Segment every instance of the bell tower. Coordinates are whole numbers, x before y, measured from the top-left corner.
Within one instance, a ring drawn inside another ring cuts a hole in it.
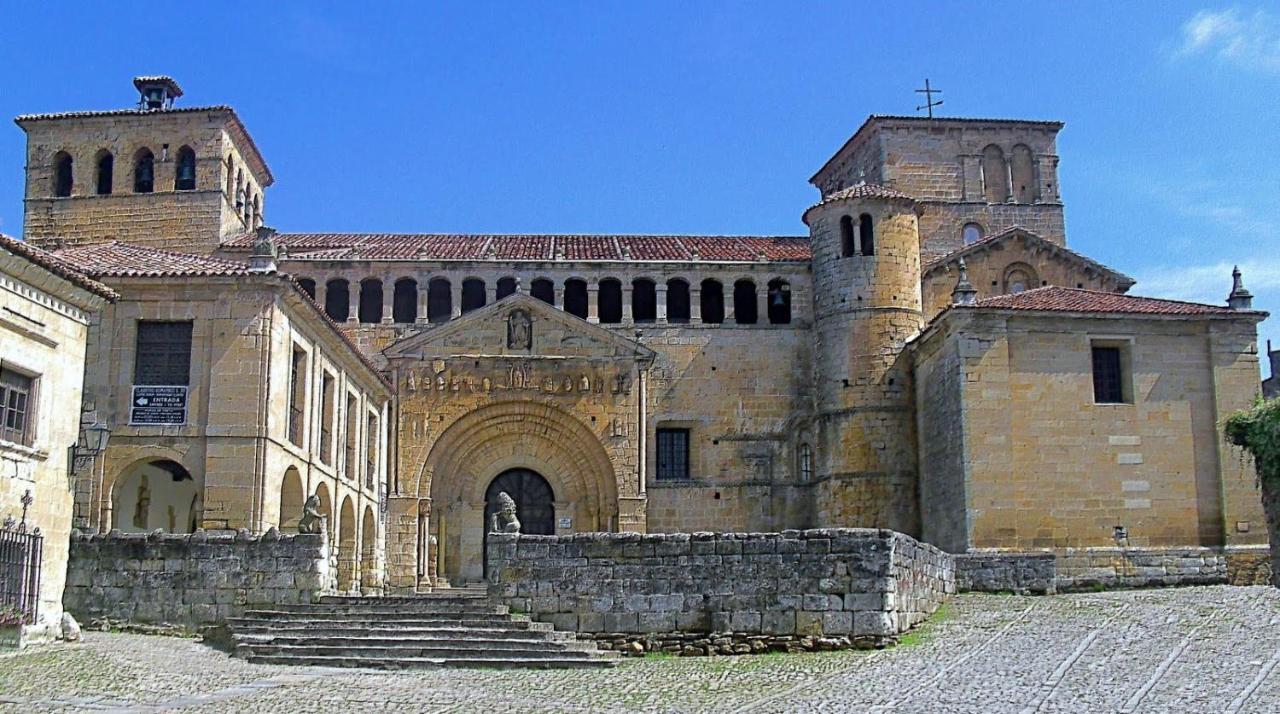
[[[226,238],[251,232],[263,224],[265,189],[274,182],[268,167],[235,111],[227,106],[179,107],[184,91],[172,77],[143,75],[132,80],[138,95],[136,106],[122,109],[23,115],[14,120],[27,134],[24,237],[42,248],[120,241],[189,252],[213,253]]]
[[[910,372],[903,359],[903,346],[922,329],[919,231],[916,204],[911,197],[884,186],[861,183],[829,194],[803,215],[810,229],[814,291],[814,388],[819,451],[816,464],[815,523],[821,527],[886,527],[913,535],[919,532],[916,492],[917,472]]]

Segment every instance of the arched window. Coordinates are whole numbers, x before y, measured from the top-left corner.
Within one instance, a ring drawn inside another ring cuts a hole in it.
[[[326,282],[325,308],[326,314],[332,319],[339,322],[347,320],[350,313],[350,299],[349,284],[347,280],[338,278]]]
[[[1003,151],[999,146],[992,144],[983,149],[981,166],[982,170],[985,198],[990,203],[1000,203],[1007,202],[1009,198],[1007,166],[1005,160]]]
[[[1017,203],[1033,203],[1039,198],[1039,194],[1033,155],[1031,149],[1023,144],[1017,144],[1012,151],[1010,165],[1010,171],[1015,199]]]
[[[236,175],[234,199],[234,204],[237,215],[242,215],[246,199],[243,176],[243,171],[237,168]]]
[[[255,195],[253,200],[252,213],[252,218],[251,227],[255,228],[261,225],[262,221],[261,210],[261,195]]]
[[[247,183],[245,187],[243,199],[243,205],[241,211],[241,216],[242,220],[246,226],[252,228],[252,198],[254,191],[252,183]]]
[[[154,189],[154,156],[149,149],[144,148],[139,150],[135,156],[134,165],[134,185],[133,189],[135,193],[151,193]]]
[[[599,322],[603,324],[613,324],[620,323],[622,318],[622,291],[620,281],[614,278],[605,278],[599,282],[598,301],[598,312]]]
[[[484,307],[486,303],[486,287],[483,280],[476,278],[469,278],[464,280],[462,285],[461,306],[461,312],[465,314],[471,311]]]
[[[702,322],[708,324],[722,324],[725,316],[725,309],[723,285],[717,280],[708,278],[703,280],[700,287],[700,309]]]
[[[314,300],[316,295],[316,284],[314,280],[309,278],[298,278],[297,282],[299,286],[308,296]]]
[[[233,157],[229,154],[226,160],[226,180],[225,191],[228,201],[234,201],[234,194],[235,190],[234,175],[235,173]]]
[[[99,152],[96,162],[96,193],[99,195],[111,195],[113,188],[113,182],[114,160],[113,155],[108,151],[104,150]]]
[[[382,318],[383,286],[381,280],[374,278],[361,280],[359,302],[359,319],[360,323],[373,324],[380,322]]]
[[[183,145],[177,153],[174,190],[194,190],[196,186],[196,161],[195,152],[188,146]]]
[[[809,444],[803,442],[798,449],[798,462],[799,480],[802,482],[808,482],[812,480],[813,468],[812,450]]]
[[[428,285],[428,322],[433,323],[441,323],[450,319],[452,311],[452,290],[450,280],[443,278],[433,278]]]
[[[585,280],[575,278],[571,278],[565,281],[564,290],[564,311],[582,319],[588,319],[588,297],[587,284]]]
[[[657,306],[655,282],[646,278],[639,278],[632,281],[632,316],[635,323],[651,323],[656,321],[656,310]]]
[[[530,292],[531,296],[548,304],[554,305],[555,297],[555,289],[554,284],[551,280],[544,278],[537,278],[532,281],[530,287]]]
[[[395,282],[393,292],[393,322],[405,324],[413,324],[417,317],[417,294],[418,286],[416,280],[409,278],[401,278]]]
[[[789,324],[791,320],[791,293],[789,284],[781,278],[775,278],[768,283],[767,304],[769,324]]]
[[[498,280],[496,288],[496,299],[501,299],[517,292],[518,283],[516,279],[512,277],[506,277]]]
[[[676,278],[667,281],[667,320],[671,323],[681,324],[690,322],[690,314],[691,304],[689,283],[682,279]]]
[[[73,180],[73,162],[71,157],[68,153],[61,151],[54,156],[53,164],[54,168],[54,184],[53,189],[55,197],[68,197],[72,194]]]
[[[845,215],[840,218],[841,248],[841,257],[850,257],[855,255],[855,240],[853,222],[852,216]]]
[[[866,256],[872,256],[875,252],[873,219],[868,213],[862,213],[859,218],[859,238],[861,255]]]
[[[735,282],[733,296],[735,324],[756,324],[758,320],[758,309],[756,299],[756,285],[750,280],[742,279]]]
[[[1016,294],[1038,287],[1038,279],[1034,270],[1031,266],[1024,263],[1016,263],[1005,268],[1003,284],[1003,293],[1008,294]]]
[[[985,232],[982,226],[976,223],[966,223],[962,229],[962,239],[964,245],[970,245],[980,240],[984,237]]]

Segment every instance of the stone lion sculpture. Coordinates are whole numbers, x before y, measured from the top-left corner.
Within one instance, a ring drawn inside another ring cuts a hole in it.
[[[303,508],[303,514],[298,524],[298,532],[301,534],[317,534],[322,532],[325,518],[319,511],[320,505],[320,500],[318,495],[313,494],[306,499]]]
[[[490,524],[490,532],[499,533],[519,533],[521,526],[517,516],[517,508],[513,499],[505,492],[499,492],[497,497],[498,509],[496,513],[492,514]]]

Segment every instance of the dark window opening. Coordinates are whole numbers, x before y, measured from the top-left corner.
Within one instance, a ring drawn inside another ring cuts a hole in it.
[[[72,194],[73,180],[73,164],[71,156],[65,152],[59,152],[54,159],[54,196],[59,197],[68,197]]]
[[[531,282],[531,288],[530,292],[531,296],[548,304],[554,305],[555,297],[555,289],[554,284],[551,280],[543,278],[538,278]]]
[[[154,189],[154,158],[151,151],[144,148],[138,152],[135,158],[134,173],[134,193],[151,193]]]
[[[331,464],[333,451],[333,432],[335,419],[334,408],[334,391],[335,379],[330,373],[324,372],[322,376],[322,386],[321,425],[320,429],[321,441],[320,458],[323,463]]]
[[[486,303],[486,287],[484,281],[476,278],[470,278],[463,281],[462,287],[461,304],[461,312],[464,314],[477,309],[484,307]]]
[[[656,321],[657,310],[656,287],[652,280],[642,278],[633,280],[632,287],[632,312],[633,320],[638,323],[651,323]]]
[[[306,352],[295,345],[292,354],[290,373],[290,387],[288,437],[289,441],[301,447],[304,420],[306,396],[305,392]]]
[[[733,296],[735,324],[756,324],[758,320],[758,308],[756,300],[756,287],[754,283],[748,280],[740,280],[735,283]]]
[[[138,321],[137,326],[134,379],[134,385],[184,386],[189,385],[193,323],[189,321],[172,322],[166,321]]]
[[[428,287],[428,321],[432,323],[440,323],[450,319],[452,311],[452,292],[450,280],[442,278],[435,278],[430,281]]]
[[[34,440],[34,421],[32,397],[36,379],[8,369],[0,369],[0,438],[10,442],[30,446]]]
[[[859,219],[859,235],[861,256],[871,256],[875,254],[873,224],[872,217],[868,214],[863,213]]]
[[[379,443],[378,418],[370,413],[367,417],[366,428],[366,459],[365,482],[366,488],[373,489],[378,470],[378,447]]]
[[[587,319],[588,313],[588,294],[586,281],[579,279],[569,279],[565,281],[564,292],[564,304],[563,308],[566,312],[582,319]]]
[[[840,218],[841,248],[841,257],[852,257],[855,253],[855,241],[852,217],[845,215]]]
[[[725,316],[725,309],[723,285],[719,281],[712,279],[706,279],[701,282],[700,302],[701,319],[703,323],[712,324],[722,324]]]
[[[366,279],[360,283],[359,309],[358,316],[361,323],[371,324],[380,322],[382,318],[383,288],[381,281],[376,279]]]
[[[622,319],[622,290],[620,280],[608,278],[600,281],[598,295],[598,312],[599,322],[603,324],[613,324],[620,323]]]
[[[689,429],[658,429],[656,434],[657,438],[657,468],[656,477],[658,481],[686,480],[690,479],[689,448]]]
[[[358,410],[358,401],[355,396],[349,394],[347,398],[345,422],[346,434],[344,465],[346,477],[353,480],[358,478],[359,466],[357,459],[357,452],[359,431]]]
[[[785,281],[780,279],[774,279],[768,283],[767,304],[769,324],[789,324],[791,320],[791,293],[789,284]]]
[[[1095,398],[1096,403],[1125,403],[1123,384],[1122,355],[1120,347],[1094,346],[1092,350],[1093,378]]]
[[[346,321],[350,313],[350,305],[349,282],[344,279],[335,279],[326,282],[325,310],[327,315],[335,321]]]
[[[96,193],[99,195],[110,195],[113,190],[113,182],[114,160],[113,155],[108,152],[102,154],[98,159],[96,169],[97,173],[96,178]]]
[[[183,146],[178,150],[175,171],[175,190],[194,190],[196,186],[196,159],[194,151],[188,146]]]
[[[393,321],[402,324],[410,324],[416,321],[417,315],[417,296],[418,286],[414,279],[404,278],[395,282],[393,296]]]
[[[511,277],[506,277],[498,280],[496,288],[496,299],[500,300],[517,292],[518,283],[516,279]]]
[[[300,288],[314,301],[316,294],[316,284],[314,280],[309,278],[298,278],[297,282]]]
[[[690,312],[691,306],[689,285],[685,280],[673,279],[667,282],[667,320],[671,323],[683,324],[690,322]]]

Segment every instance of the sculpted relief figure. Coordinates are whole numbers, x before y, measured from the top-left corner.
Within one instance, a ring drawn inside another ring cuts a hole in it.
[[[313,494],[306,499],[303,508],[303,514],[298,524],[298,532],[302,534],[314,534],[322,532],[325,518],[319,513],[320,501],[317,495]]]
[[[519,533],[521,526],[516,514],[516,505],[513,499],[504,491],[498,493],[497,499],[498,503],[498,511],[491,516],[490,525],[490,532],[497,533]]]
[[[508,317],[508,334],[507,345],[509,349],[530,350],[532,345],[532,328],[530,314],[523,310],[513,310]]]

